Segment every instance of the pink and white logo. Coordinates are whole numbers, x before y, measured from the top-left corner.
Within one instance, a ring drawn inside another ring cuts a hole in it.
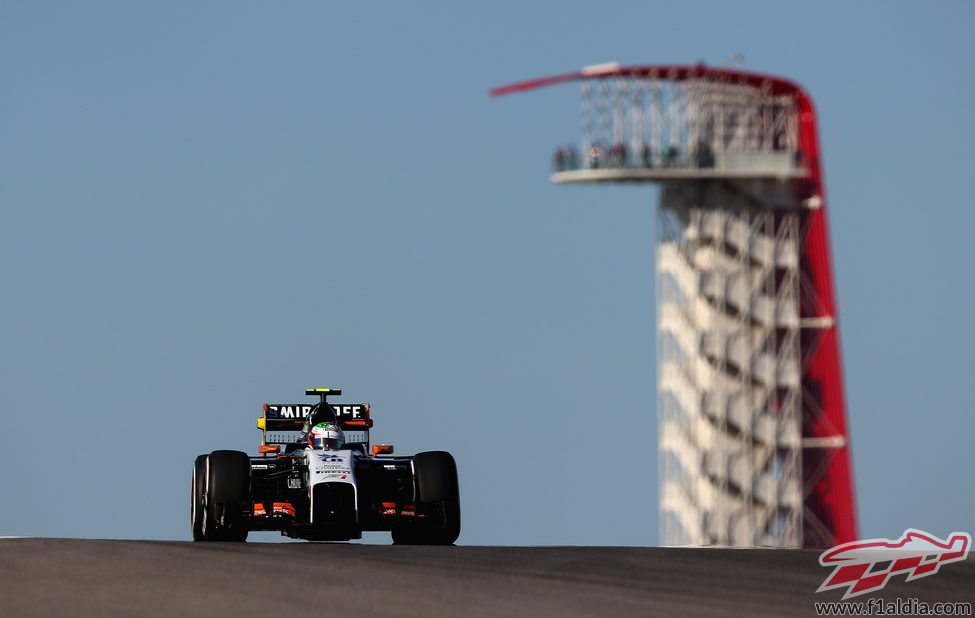
[[[919,530],[907,529],[899,540],[880,539],[860,540],[839,545],[823,552],[818,560],[823,567],[835,567],[816,592],[847,587],[843,599],[882,589],[893,575],[907,573],[906,581],[911,581],[937,573],[942,564],[965,560],[971,543],[971,536],[967,533],[953,532],[946,541]]]

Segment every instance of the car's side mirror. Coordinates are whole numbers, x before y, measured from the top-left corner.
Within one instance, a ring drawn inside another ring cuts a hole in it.
[[[371,450],[374,455],[378,455],[382,454],[387,455],[393,454],[394,450],[393,445],[388,445],[376,444],[378,445],[373,445]]]

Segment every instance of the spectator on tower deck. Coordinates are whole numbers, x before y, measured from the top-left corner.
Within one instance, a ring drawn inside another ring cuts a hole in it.
[[[671,142],[664,154],[664,167],[673,167],[676,165],[679,154],[679,147],[676,140]]]
[[[567,168],[571,170],[578,169],[578,154],[574,145],[570,143],[566,149],[566,159]]]
[[[652,166],[651,150],[649,144],[645,142],[643,142],[640,153],[641,155],[641,161],[644,168],[651,168]]]
[[[564,150],[559,146],[554,153],[554,167],[556,172],[561,172],[565,170],[566,160],[566,154]]]
[[[614,162],[616,167],[624,168],[628,167],[628,151],[626,145],[620,141],[614,147]]]
[[[699,140],[696,152],[696,162],[698,168],[713,168],[715,164],[715,157],[710,145],[706,140]]]
[[[591,169],[598,169],[600,160],[600,148],[597,144],[593,144],[589,149],[588,158],[588,163],[587,167]]]

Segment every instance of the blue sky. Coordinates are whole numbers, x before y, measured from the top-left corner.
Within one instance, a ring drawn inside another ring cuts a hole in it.
[[[195,455],[220,447],[256,451],[256,419],[263,401],[302,401],[305,386],[341,386],[348,401],[372,402],[376,441],[393,442],[400,453],[446,448],[458,458],[465,518],[460,543],[654,545],[658,542],[653,251],[657,191],[648,187],[560,187],[547,179],[552,147],[577,138],[579,93],[574,84],[496,100],[486,96],[491,87],[602,62],[728,64],[740,52],[748,69],[792,78],[810,91],[819,111],[862,537],[895,537],[910,526],[940,535],[971,529],[975,511],[971,488],[975,336],[971,230],[975,229],[975,122],[971,114],[974,7],[971,3],[616,3],[608,10],[593,2],[552,3],[431,4],[4,2],[0,10],[0,287],[0,392],[5,410],[0,445],[5,508],[0,509],[0,535],[187,539],[190,466]]]

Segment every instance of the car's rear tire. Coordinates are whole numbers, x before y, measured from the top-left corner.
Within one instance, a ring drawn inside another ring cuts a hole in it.
[[[250,501],[250,463],[247,454],[240,451],[220,450],[212,452],[206,459],[205,472],[205,503],[202,532],[205,540],[239,542],[245,541],[249,531],[243,519],[243,511]]]
[[[392,531],[393,542],[397,544],[442,545],[452,545],[460,534],[460,520],[459,487],[455,460],[449,453],[441,451],[419,453],[413,457],[413,471],[416,493],[416,506],[418,514],[427,515],[405,523]]]
[[[191,493],[191,521],[192,537],[194,541],[205,541],[203,533],[204,519],[205,515],[204,510],[204,495],[206,488],[205,484],[206,478],[206,465],[207,455],[200,455],[195,460],[192,474]]]

